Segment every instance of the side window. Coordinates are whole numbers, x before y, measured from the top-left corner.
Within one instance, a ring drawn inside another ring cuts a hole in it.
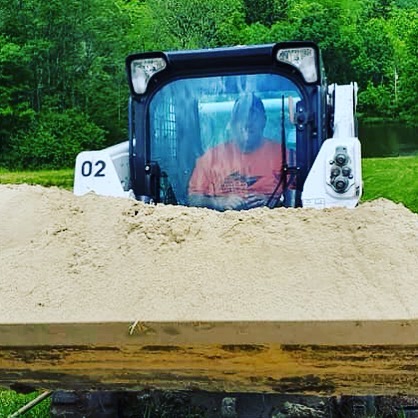
[[[169,94],[161,95],[158,105],[152,113],[152,124],[151,122],[152,130],[151,135],[153,139],[153,146],[157,155],[163,152],[168,154],[173,158],[177,158],[177,122],[173,96]]]
[[[202,154],[197,107],[197,101],[190,92],[194,89],[184,80],[179,80],[163,87],[154,97],[150,106],[150,127],[151,159],[159,164],[161,172],[161,189],[160,200],[165,203],[176,204],[187,204],[187,186],[197,158]]]

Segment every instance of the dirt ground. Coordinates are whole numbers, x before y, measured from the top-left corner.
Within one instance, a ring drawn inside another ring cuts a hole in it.
[[[345,319],[418,319],[418,216],[401,205],[382,199],[362,204],[355,209],[256,209],[244,212],[219,212],[203,209],[160,205],[152,206],[131,200],[90,195],[77,197],[67,190],[24,185],[0,185],[0,323],[100,321],[312,320]]]

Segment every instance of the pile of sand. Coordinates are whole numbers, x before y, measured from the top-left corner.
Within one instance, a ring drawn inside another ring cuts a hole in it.
[[[132,200],[89,195],[78,198],[68,191],[27,185],[13,186],[0,185],[0,323],[98,321],[272,320],[367,319],[401,319],[418,318],[418,216],[402,206],[383,199],[361,205],[354,210],[344,209],[257,209],[249,211],[219,213],[211,210],[171,206],[149,206]]]

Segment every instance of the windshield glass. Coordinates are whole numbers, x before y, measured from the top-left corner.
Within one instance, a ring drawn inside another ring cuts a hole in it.
[[[251,74],[247,75],[234,75],[176,80],[162,87],[153,97],[149,109],[151,160],[158,162],[161,170],[161,201],[165,203],[176,203],[184,205],[201,206],[222,210],[231,209],[245,209],[266,205],[273,194],[278,198],[283,190],[285,181],[281,180],[283,163],[292,164],[296,147],[296,129],[293,121],[297,102],[301,100],[301,93],[293,81],[276,74]],[[285,147],[281,146],[284,139]]]

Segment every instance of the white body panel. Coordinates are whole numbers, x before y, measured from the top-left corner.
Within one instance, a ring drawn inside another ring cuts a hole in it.
[[[129,142],[124,142],[102,150],[81,152],[77,157],[76,161],[74,183],[74,194],[81,195],[91,192],[101,195],[120,197],[130,197],[134,195],[129,189],[129,180],[130,176],[129,161]]]
[[[329,89],[334,95],[334,137],[326,140],[323,144],[306,179],[302,196],[302,207],[325,208],[338,206],[352,208],[357,205],[362,193],[361,156],[361,145],[356,135],[355,118],[355,112],[357,97],[357,86],[355,82],[345,86],[331,85]],[[335,156],[342,148],[349,159],[345,167],[350,170],[351,175],[344,178],[347,183],[343,191],[337,192],[333,183],[331,172],[334,168],[339,168],[335,163]]]
[[[325,141],[318,154],[305,182],[302,197],[302,201],[303,207],[325,208],[332,207],[344,207],[353,208],[357,205],[362,193],[361,164],[360,142],[356,137],[349,138],[332,138]],[[343,193],[337,193],[332,186],[331,181],[331,168],[333,167],[334,157],[338,147],[345,147],[350,158],[349,164],[352,174],[352,178],[347,179],[348,183],[347,190]]]

